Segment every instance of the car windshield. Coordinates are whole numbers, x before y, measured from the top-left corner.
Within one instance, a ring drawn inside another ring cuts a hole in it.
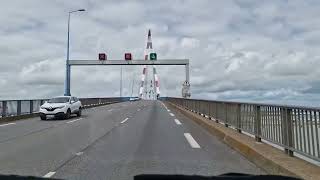
[[[210,176],[228,173],[239,173],[260,175],[269,174],[289,175],[306,179],[320,179],[320,0],[124,0],[0,0],[0,180],[2,174],[26,175],[57,179],[121,180],[162,179],[167,177],[142,177],[134,179],[135,175],[142,174],[177,175],[175,174]],[[203,177],[190,177],[190,179],[207,179]]]
[[[65,97],[59,97],[57,98],[53,98],[48,101],[48,103],[64,103],[69,102],[69,99],[71,98]]]

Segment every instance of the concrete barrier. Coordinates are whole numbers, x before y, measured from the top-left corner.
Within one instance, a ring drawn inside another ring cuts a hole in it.
[[[312,164],[296,157],[292,157],[288,156],[282,151],[264,143],[258,143],[252,138],[246,135],[240,133],[230,128],[227,128],[223,125],[207,118],[185,109],[169,102],[167,105],[173,107],[184,115],[188,117],[204,128],[209,132],[217,137],[223,142],[232,148],[236,150],[244,156],[249,160],[254,163],[259,167],[263,169],[270,174],[282,175],[298,177],[304,179],[316,180],[320,179],[320,167]]]

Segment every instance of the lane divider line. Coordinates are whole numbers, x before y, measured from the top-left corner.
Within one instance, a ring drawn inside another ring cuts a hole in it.
[[[126,122],[129,118],[125,118],[124,120],[120,122],[122,124]]]
[[[168,112],[171,112],[169,111],[171,110],[167,109]]]
[[[76,153],[77,156],[79,156],[83,154],[83,152],[80,152]]]
[[[200,146],[191,135],[190,133],[184,133],[184,135],[187,140],[192,148],[200,148]]]
[[[174,116],[174,114],[172,113],[169,114],[172,116]]]
[[[6,124],[1,124],[0,127],[2,127],[10,125],[15,125],[17,123],[8,123]]]
[[[162,101],[161,104],[167,109],[168,109],[164,103]]]
[[[48,173],[42,177],[46,178],[49,178],[53,176],[56,172],[50,172]]]
[[[174,120],[177,125],[181,125],[181,123],[178,119],[174,119]]]
[[[114,109],[110,109],[108,111],[110,112]]]
[[[80,120],[84,118],[80,118],[78,119],[77,119],[66,122],[67,123],[69,124]]]

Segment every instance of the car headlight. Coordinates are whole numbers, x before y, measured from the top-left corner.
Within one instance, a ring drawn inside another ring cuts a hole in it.
[[[64,108],[65,106],[64,104],[63,106],[55,107],[58,109]]]
[[[40,106],[40,109],[45,109],[45,107]]]

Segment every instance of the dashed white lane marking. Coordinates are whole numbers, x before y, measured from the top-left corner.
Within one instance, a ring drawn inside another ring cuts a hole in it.
[[[181,123],[178,119],[174,119],[174,120],[177,125],[181,125]]]
[[[124,120],[120,122],[122,124],[126,122],[129,118],[125,118]]]
[[[166,105],[165,104],[161,102],[162,105],[167,109]]]
[[[79,156],[83,154],[83,152],[80,152],[76,153],[77,156]]]
[[[80,118],[78,119],[77,119],[66,122],[66,123],[70,124],[68,123],[72,123],[80,120],[84,118]]]
[[[200,146],[191,135],[190,133],[184,133],[184,135],[187,140],[192,148],[200,148]]]
[[[169,111],[171,110],[167,109],[168,112],[171,112]]]
[[[53,176],[56,172],[50,172],[48,173],[42,177],[46,178],[49,178]]]
[[[15,125],[17,123],[8,123],[6,124],[1,124],[0,127],[2,127],[10,125]]]
[[[140,111],[140,109],[137,109],[137,111]]]
[[[110,109],[108,111],[110,112],[114,109]]]
[[[172,116],[174,116],[174,114],[172,113],[169,114]]]

